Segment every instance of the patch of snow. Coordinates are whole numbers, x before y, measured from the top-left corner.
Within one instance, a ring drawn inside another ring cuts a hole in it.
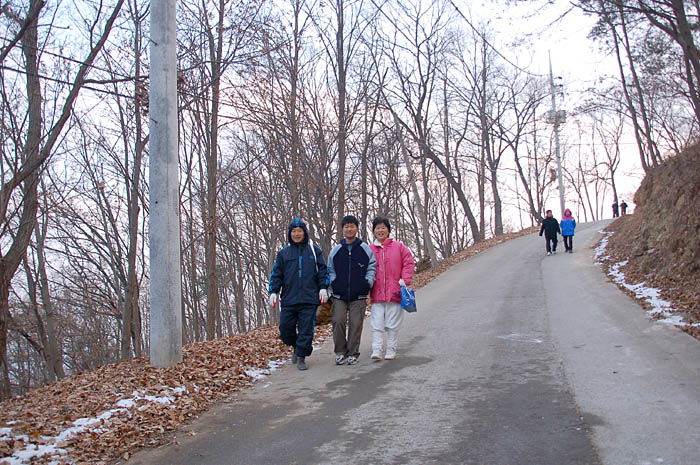
[[[130,398],[122,399],[115,404],[116,408],[107,410],[95,418],[80,418],[73,421],[72,425],[61,432],[56,436],[42,436],[43,444],[31,444],[27,435],[13,435],[12,428],[0,428],[0,440],[18,440],[28,444],[22,449],[16,450],[11,456],[3,458],[1,463],[9,465],[15,465],[31,463],[35,458],[48,456],[54,458],[65,455],[67,451],[59,446],[64,442],[86,431],[97,433],[104,432],[112,417],[124,413],[128,413],[128,410],[135,407],[138,400],[144,400],[148,402],[169,405],[175,401],[175,397],[187,392],[186,387],[178,387],[172,388],[164,387],[163,395],[157,396],[146,395],[135,390]],[[143,404],[138,410],[146,408],[147,404]],[[199,389],[195,385],[195,390]],[[7,422],[11,424],[16,422]]]
[[[257,381],[258,380],[263,379],[268,375],[271,373],[268,370],[264,369],[248,369],[250,370],[245,370],[245,374],[252,378],[252,379]]]
[[[604,235],[595,251],[595,260],[597,261],[600,259],[606,259],[610,257],[606,254],[606,250],[608,243],[609,237],[615,233],[602,230],[598,232]]]
[[[123,399],[119,401],[118,401],[116,405],[118,407],[127,409],[131,408],[135,406],[135,401],[132,399]]]
[[[629,290],[639,299],[647,302],[653,308],[647,311],[648,316],[660,323],[667,324],[679,327],[700,327],[700,323],[691,324],[685,321],[682,316],[678,314],[678,310],[673,308],[672,304],[661,297],[661,290],[652,287],[648,287],[644,281],[636,284],[631,284],[626,281],[626,277],[621,268],[628,264],[628,260],[624,260],[613,264],[609,266],[608,275],[612,277],[613,281]],[[609,237],[614,233],[612,232],[600,231],[604,236],[601,240],[599,245],[595,250],[595,258],[597,263],[602,264],[602,260],[610,259],[606,252]]]
[[[287,361],[284,360],[270,360],[268,363],[268,368],[264,369],[264,368],[249,369],[245,370],[245,374],[251,377],[255,381],[257,381],[265,378],[275,371]]]

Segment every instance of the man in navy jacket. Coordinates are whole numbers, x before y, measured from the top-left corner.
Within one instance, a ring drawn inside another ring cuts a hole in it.
[[[556,253],[556,251],[558,240],[557,234],[561,232],[559,222],[554,218],[551,210],[546,210],[546,217],[543,221],[539,235],[545,234],[547,255],[551,255],[552,253]],[[552,245],[550,246],[550,240]]]
[[[316,313],[319,302],[324,303],[328,300],[328,289],[329,283],[326,264],[321,249],[310,243],[306,224],[298,217],[288,227],[288,245],[278,252],[270,277],[269,290],[270,294],[269,299],[271,307],[275,308],[281,290],[281,306],[279,327],[281,340],[286,344],[295,347],[292,362],[297,364],[299,370],[307,370],[305,358],[311,355]]]
[[[366,305],[366,299],[374,282],[376,271],[376,259],[369,245],[357,237],[359,229],[359,222],[355,216],[345,216],[341,223],[344,239],[329,252],[328,267],[329,277],[334,298],[332,322],[336,358],[335,365],[343,365],[347,360],[348,366],[357,363],[359,356],[359,349]]]

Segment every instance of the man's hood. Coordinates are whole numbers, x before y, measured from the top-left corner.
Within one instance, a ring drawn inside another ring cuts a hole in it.
[[[288,232],[287,236],[289,244],[292,245],[296,244],[291,237],[291,232],[293,228],[300,227],[304,230],[304,238],[300,244],[301,245],[306,245],[309,241],[309,236],[306,224],[298,217],[292,221],[288,227]]]

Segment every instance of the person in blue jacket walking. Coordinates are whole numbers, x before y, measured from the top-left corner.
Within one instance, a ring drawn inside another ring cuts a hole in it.
[[[356,217],[350,215],[344,217],[341,222],[342,233],[344,237],[331,251],[328,258],[328,267],[329,277],[334,298],[332,322],[333,326],[335,361],[336,365],[348,364],[353,366],[359,359],[359,351],[364,317],[367,305],[366,299],[374,282],[376,271],[376,258],[370,247],[357,236],[359,229],[359,222]]]
[[[269,292],[270,307],[275,308],[281,292],[281,304],[279,330],[281,340],[287,345],[294,347],[292,363],[296,364],[299,370],[307,370],[305,359],[312,354],[316,312],[319,303],[325,303],[328,299],[328,290],[329,282],[326,263],[321,249],[310,242],[306,224],[298,217],[288,227],[288,238],[289,244],[278,252],[270,275]]]
[[[564,215],[560,223],[561,230],[561,234],[563,238],[565,247],[565,252],[573,253],[573,238],[576,225],[576,222],[572,215],[572,212],[568,208],[564,211]]]

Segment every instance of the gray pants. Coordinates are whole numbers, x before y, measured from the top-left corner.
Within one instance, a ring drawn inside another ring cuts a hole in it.
[[[365,299],[346,302],[338,299],[334,299],[332,320],[333,328],[334,350],[336,354],[359,357],[359,349],[366,306]],[[347,338],[346,335],[346,327],[347,329]]]

